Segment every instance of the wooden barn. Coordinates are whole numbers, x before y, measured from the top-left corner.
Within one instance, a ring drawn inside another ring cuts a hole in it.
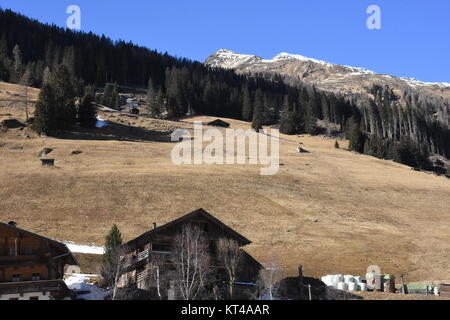
[[[70,296],[70,292],[63,280],[65,265],[78,265],[77,261],[65,244],[50,239],[22,229],[18,228],[14,222],[7,223],[0,223],[0,300],[44,300],[63,299]]]
[[[222,287],[226,281],[226,275],[217,254],[217,244],[219,240],[224,238],[233,240],[239,245],[241,254],[237,278],[235,283],[237,287],[243,289],[240,291],[250,290],[254,287],[262,265],[246,252],[242,248],[252,243],[251,241],[226,225],[203,209],[199,209],[167,224],[159,227],[155,224],[153,229],[130,241],[124,245],[124,272],[121,279],[120,287],[134,286],[139,289],[148,290],[154,290],[155,282],[148,279],[154,279],[156,271],[160,272],[162,261],[166,274],[171,274],[175,269],[174,267],[173,252],[175,245],[174,241],[184,226],[188,224],[200,227],[209,244],[209,250],[211,257],[211,268],[214,268],[218,275],[217,284]],[[154,270],[156,265],[159,265],[158,270]]]

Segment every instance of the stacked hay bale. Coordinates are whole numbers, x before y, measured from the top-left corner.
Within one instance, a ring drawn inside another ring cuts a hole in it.
[[[381,292],[383,290],[382,281],[382,275],[374,272],[370,272],[366,274],[367,284],[367,286],[368,290]]]

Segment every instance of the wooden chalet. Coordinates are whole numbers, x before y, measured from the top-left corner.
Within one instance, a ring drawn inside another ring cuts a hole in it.
[[[161,265],[162,260],[167,273],[174,270],[173,262],[172,258],[176,235],[181,231],[183,226],[187,224],[199,226],[204,233],[209,245],[212,268],[216,269],[221,278],[218,282],[222,286],[226,281],[226,276],[217,256],[216,243],[221,238],[226,238],[231,239],[237,242],[241,248],[247,246],[252,242],[226,225],[203,209],[199,209],[180,218],[162,226],[158,227],[154,225],[153,229],[130,241],[124,245],[124,250],[125,254],[123,260],[125,272],[122,276],[119,287],[125,287],[134,286],[140,289],[152,291],[154,288],[154,283],[148,279],[155,279],[155,265]],[[250,255],[242,249],[241,258],[239,271],[236,283],[236,288],[243,287],[254,287],[260,271],[264,267]]]
[[[65,284],[63,280],[65,265],[78,265],[77,261],[65,244],[53,240],[22,229],[18,228],[14,222],[7,223],[0,223],[0,300],[43,300],[64,299],[70,296],[70,291]]]

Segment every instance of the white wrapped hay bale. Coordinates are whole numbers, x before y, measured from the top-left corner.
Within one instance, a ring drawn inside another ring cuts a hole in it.
[[[333,282],[338,282],[336,283],[343,282],[344,282],[344,275],[340,274],[336,274],[338,275],[334,275]]]
[[[348,284],[351,283],[355,282],[354,281],[354,277],[351,275],[345,275],[344,278],[344,282]]]
[[[334,276],[332,275],[328,275],[326,276],[325,276],[321,278],[322,282],[324,282],[327,286],[331,286],[335,283],[333,282]]]
[[[348,284],[344,282],[339,282],[337,285],[337,289],[340,290],[348,290]]]
[[[358,284],[354,282],[350,282],[352,283],[348,283],[348,290],[351,291],[358,291]]]
[[[365,283],[359,283],[358,285],[358,289],[359,291],[366,292],[367,290],[367,284]]]
[[[355,276],[354,278],[354,282],[360,284],[358,283],[362,283],[362,278],[359,276]]]

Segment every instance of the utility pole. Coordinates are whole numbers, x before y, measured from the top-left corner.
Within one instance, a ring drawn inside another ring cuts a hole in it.
[[[401,278],[402,288],[402,293],[405,294],[406,294],[405,286],[404,281],[404,275],[401,275],[400,278]]]

